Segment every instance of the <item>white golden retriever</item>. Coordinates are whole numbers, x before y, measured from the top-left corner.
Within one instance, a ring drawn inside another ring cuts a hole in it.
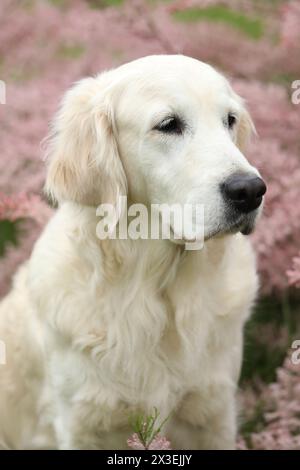
[[[59,208],[34,247],[30,260],[22,266],[15,278],[13,289],[0,305],[0,339],[6,343],[7,364],[0,366],[0,443],[8,448],[115,449],[126,448],[126,439],[132,433],[127,419],[137,412],[149,413],[156,406],[163,418],[170,414],[163,431],[176,449],[234,449],[236,434],[236,408],[235,397],[242,357],[243,327],[255,298],[258,284],[253,251],[245,234],[252,232],[266,188],[257,170],[250,165],[241,152],[253,126],[240,98],[234,93],[225,78],[208,65],[189,57],[161,55],[142,58],[95,77],[82,80],[69,90],[55,119],[49,140],[46,190],[59,204]],[[96,207],[103,202],[116,203],[120,195],[126,195],[131,203],[202,203],[205,208],[205,242],[202,251],[185,251],[184,245],[167,240],[99,240],[96,235]]]

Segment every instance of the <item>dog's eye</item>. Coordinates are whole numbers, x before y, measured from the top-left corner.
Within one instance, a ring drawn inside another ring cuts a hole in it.
[[[153,129],[167,134],[182,134],[184,128],[184,124],[179,118],[175,116],[171,116],[171,117],[166,118],[160,123],[156,126]]]
[[[227,116],[227,119],[225,124],[227,125],[225,126],[229,128],[227,129],[231,129],[233,128],[235,124],[237,119],[236,116],[231,113],[230,112]]]

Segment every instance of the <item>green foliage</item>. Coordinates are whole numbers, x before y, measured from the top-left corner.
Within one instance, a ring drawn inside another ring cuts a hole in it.
[[[64,9],[68,6],[68,2],[69,4],[70,0],[48,0],[51,4],[59,8]]]
[[[0,256],[1,258],[4,254],[7,247],[7,246],[12,245],[16,246],[19,232],[19,223],[17,222],[13,222],[6,220],[1,220],[0,223]]]
[[[270,81],[282,86],[285,87],[288,92],[289,93],[290,93],[291,87],[291,83],[299,78],[296,74],[288,73],[286,73],[283,71],[270,77]]]
[[[245,329],[244,354],[244,358],[241,377],[241,382],[250,380],[254,377],[258,377],[268,384],[276,380],[276,369],[281,366],[286,355],[287,350],[290,348],[293,338],[297,337],[299,330],[299,299],[295,298],[289,299],[286,292],[281,298],[271,297],[261,299],[257,306],[251,318],[248,322]]]
[[[148,448],[154,438],[158,435],[166,421],[169,419],[169,416],[156,427],[158,418],[159,418],[159,413],[156,407],[155,407],[152,415],[148,415],[148,416],[140,414],[130,418],[130,424],[132,427],[134,432],[138,435],[139,439],[146,449]]]
[[[74,44],[70,45],[64,44],[59,47],[59,48],[57,52],[58,57],[63,58],[72,59],[76,59],[82,56],[82,55],[85,51],[85,49],[83,45],[79,44]]]
[[[88,0],[88,2],[92,8],[99,9],[100,9],[112,6],[121,6],[124,0]]]
[[[251,448],[251,442],[250,437],[252,433],[256,433],[262,431],[265,426],[265,421],[264,417],[265,407],[264,403],[260,399],[256,404],[255,408],[251,416],[247,421],[241,423],[240,430],[241,435],[242,435],[246,442],[248,447]]]
[[[264,28],[262,20],[258,18],[251,18],[239,12],[220,5],[221,6],[213,6],[205,8],[190,8],[182,11],[178,11],[173,13],[174,18],[179,21],[189,22],[204,21],[224,23],[242,32],[249,37],[253,39],[257,39],[261,38],[264,32]]]
[[[13,68],[8,75],[9,80],[18,83],[23,83],[31,80],[35,78],[39,75],[40,71],[39,67],[38,69],[34,64],[27,64],[25,65]]]
[[[174,0],[148,0],[146,1],[150,4],[157,4],[161,3],[165,4],[170,3]]]
[[[268,344],[263,344],[257,341],[255,337],[249,335],[245,342],[244,359],[242,373],[242,381],[257,376],[267,383],[270,383],[276,380],[276,369],[281,366],[286,355],[286,349],[275,346],[274,348]]]
[[[91,7],[92,8],[97,9],[101,9],[106,8],[112,6],[121,6],[124,2],[124,0],[85,0]],[[63,10],[65,10],[72,4],[72,0],[48,0],[50,3],[59,8]]]

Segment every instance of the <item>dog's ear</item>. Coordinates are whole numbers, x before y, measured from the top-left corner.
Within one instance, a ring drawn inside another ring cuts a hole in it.
[[[46,149],[47,175],[45,189],[48,196],[53,200],[59,202],[70,200],[86,205],[96,206],[104,202],[115,203],[120,195],[127,195],[127,184],[124,170],[118,153],[112,99],[112,90],[100,74],[100,77],[83,79],[67,92],[63,100],[60,108],[53,122],[50,134],[46,142]]]
[[[246,108],[243,106],[241,116],[238,123],[236,142],[237,147],[243,152],[244,152],[246,148],[252,134],[256,134],[256,130],[254,124],[250,115]]]

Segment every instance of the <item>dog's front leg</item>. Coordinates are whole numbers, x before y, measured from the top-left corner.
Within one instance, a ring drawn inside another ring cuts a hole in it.
[[[183,400],[178,410],[170,421],[167,432],[169,438],[174,449],[201,449],[210,450],[235,449],[236,433],[236,417],[234,392],[229,386],[227,390],[223,387],[218,390],[212,388],[208,393],[199,392],[193,392],[186,395]]]
[[[125,417],[123,425],[115,425],[112,421],[116,412],[113,410],[104,409],[93,401],[89,402],[85,402],[87,401],[71,405],[67,410],[64,404],[63,409],[56,408],[57,412],[54,421],[54,425],[58,449],[62,450],[83,449],[97,449],[101,450],[108,449],[128,449],[127,440],[130,435],[130,430]]]
[[[127,449],[127,439],[130,435],[129,418],[130,411],[127,405],[116,396],[113,391],[103,386],[99,380],[97,374],[86,365],[84,370],[79,358],[75,367],[71,368],[67,361],[55,362],[55,367],[50,375],[49,394],[51,398],[50,408],[53,416],[52,420],[56,437],[57,447],[62,450],[71,449]]]

